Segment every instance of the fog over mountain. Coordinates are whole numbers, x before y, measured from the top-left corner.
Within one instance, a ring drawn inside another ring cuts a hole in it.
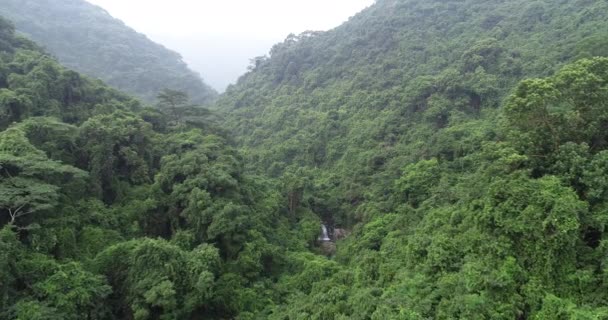
[[[266,38],[255,38],[244,36],[227,41],[221,36],[189,35],[180,36],[164,35],[160,36],[155,36],[154,40],[178,51],[191,68],[199,72],[210,85],[220,92],[224,91],[229,84],[234,83],[239,76],[245,73],[248,65],[251,58],[267,54],[269,50],[277,41],[276,39]]]
[[[217,94],[210,86],[206,85],[199,75],[191,70],[178,53],[152,41],[147,37],[112,16],[102,8],[83,0],[0,0],[0,15],[8,19],[15,25],[16,31],[41,45],[64,65],[88,76],[100,79],[113,87],[138,97],[149,103],[155,103],[158,92],[164,88],[176,89],[187,93],[193,102],[203,104],[212,102]]]
[[[282,41],[291,33],[297,34],[309,30],[328,30],[335,27],[374,2],[373,0],[333,0],[329,3],[321,0],[304,1],[300,0],[281,1],[277,0],[248,1],[244,0],[216,1],[196,1],[178,0],[174,1],[116,0],[86,0],[106,9],[109,13],[150,38],[182,54],[186,62],[196,71],[200,73],[207,83],[219,91],[224,91],[228,84],[233,83],[245,72],[251,58],[267,54],[272,45]]]

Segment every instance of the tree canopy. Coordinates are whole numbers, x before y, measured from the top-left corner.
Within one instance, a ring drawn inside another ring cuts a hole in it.
[[[0,319],[126,319],[149,320],[176,319],[606,319],[608,235],[608,57],[602,57],[608,28],[608,3],[603,1],[445,0],[380,0],[333,31],[294,34],[272,48],[269,56],[255,58],[249,71],[208,109],[191,102],[192,92],[176,85],[154,89],[155,105],[148,105],[62,66],[33,42],[16,34],[12,23],[0,18]],[[323,241],[322,224],[331,241]]]

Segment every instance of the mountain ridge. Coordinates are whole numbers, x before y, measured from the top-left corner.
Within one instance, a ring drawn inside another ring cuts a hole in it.
[[[146,36],[133,30],[123,22],[112,17],[107,11],[100,7],[82,0],[39,1],[31,0],[22,1],[10,0],[3,0],[0,9],[1,14],[14,21],[18,30],[26,34],[34,40],[43,45],[65,65],[90,76],[98,78],[113,86],[140,97],[148,102],[155,102],[157,94],[164,88],[186,91],[195,103],[208,104],[217,96],[217,92],[203,82],[198,73],[190,70],[179,54],[152,41]]]

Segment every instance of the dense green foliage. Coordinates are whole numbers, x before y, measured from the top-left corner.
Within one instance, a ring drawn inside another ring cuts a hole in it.
[[[24,33],[33,40],[42,45],[66,66],[89,76],[101,79],[114,87],[137,96],[148,102],[154,102],[157,94],[162,88],[169,88],[186,92],[196,104],[210,103],[218,94],[202,81],[199,75],[189,69],[179,54],[151,41],[145,36],[136,32],[119,20],[113,18],[104,10],[83,0],[1,0],[0,5],[0,14],[10,19],[15,23],[18,30]]]
[[[564,65],[585,58],[607,54],[608,4],[603,1],[570,0],[564,1],[457,1],[381,0],[337,29],[322,33],[311,32],[289,37],[272,49],[270,56],[255,59],[250,71],[221,97],[217,107],[226,111],[227,122],[243,151],[250,169],[294,184],[300,206],[311,209],[329,224],[354,230],[353,235],[339,244],[334,261],[320,267],[331,271],[309,276],[313,267],[303,263],[294,275],[286,275],[276,286],[290,293],[274,301],[277,307],[267,309],[259,318],[294,319],[601,319],[608,317],[604,284],[605,220],[604,166],[607,88],[606,60],[582,60],[563,69]],[[519,81],[533,77],[547,78]]]
[[[177,93],[170,91],[161,92],[160,110],[145,108],[138,101],[62,67],[28,40],[15,35],[10,23],[0,18],[0,116],[0,315],[0,319],[223,319],[239,313],[245,301],[255,302],[255,294],[246,292],[253,281],[275,277],[283,266],[282,256],[287,250],[306,251],[311,241],[301,240],[287,228],[287,219],[281,216],[281,196],[262,178],[249,176],[244,171],[241,156],[229,145],[207,110],[188,107],[182,92],[178,101],[166,95]],[[320,222],[311,215],[309,223],[313,240]],[[182,111],[176,120],[173,108],[161,108],[173,100]]]
[[[276,177],[303,167],[307,176],[315,178],[312,193],[325,198],[324,210],[340,223],[351,223],[363,216],[375,215],[377,210],[360,204],[369,200],[376,203],[386,197],[386,191],[405,165],[434,157],[449,160],[464,156],[479,148],[481,141],[494,133],[490,131],[492,124],[479,120],[491,118],[517,82],[525,78],[551,75],[565,63],[604,52],[600,48],[608,43],[607,4],[603,1],[571,0],[561,2],[516,0],[504,1],[384,1],[377,3],[338,28],[324,33],[307,33],[289,38],[271,50],[271,56],[256,59],[253,71],[247,74],[220,99],[218,106],[228,111],[228,124],[247,154],[250,167]]]
[[[256,58],[249,72],[215,104],[222,116],[191,105],[184,91],[157,90],[158,108],[145,108],[138,101],[62,67],[27,40],[15,35],[10,22],[0,21],[0,319],[493,319],[608,319],[608,210],[608,57],[608,2],[584,0],[542,1],[508,0],[380,0],[336,30],[292,36],[274,47],[270,57]],[[340,241],[317,245],[322,220]]]

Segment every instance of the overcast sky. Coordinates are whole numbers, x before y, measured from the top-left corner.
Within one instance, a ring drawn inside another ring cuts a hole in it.
[[[181,53],[185,60],[192,68],[200,73],[207,83],[221,91],[245,72],[250,58],[266,54],[272,45],[285,39],[288,34],[293,33],[297,34],[307,30],[327,30],[339,25],[350,17],[373,3],[373,0],[87,0],[104,8],[112,15],[136,30],[147,35],[153,40]]]

